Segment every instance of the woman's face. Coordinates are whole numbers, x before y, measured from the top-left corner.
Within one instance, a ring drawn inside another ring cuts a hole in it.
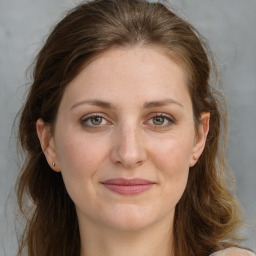
[[[51,135],[41,119],[37,123],[38,135],[45,150],[45,154],[50,165],[55,161],[54,171],[61,171],[68,192],[75,204],[78,216],[79,222],[90,223],[99,227],[107,227],[124,230],[137,230],[158,223],[172,223],[175,207],[182,195],[186,186],[189,172],[189,167],[193,166],[203,149],[208,129],[209,114],[203,114],[197,137],[195,133],[192,105],[186,84],[185,72],[158,48],[135,47],[133,48],[113,48],[108,50],[82,70],[79,74],[68,86],[65,92],[59,108],[54,135]]]

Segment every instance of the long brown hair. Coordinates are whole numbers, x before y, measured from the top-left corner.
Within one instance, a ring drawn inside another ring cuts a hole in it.
[[[53,130],[59,105],[66,87],[74,78],[85,64],[92,60],[95,56],[113,46],[132,47],[138,45],[153,45],[165,49],[167,54],[186,70],[188,86],[193,105],[195,123],[199,124],[200,112],[210,112],[210,128],[204,151],[196,165],[190,169],[188,184],[182,197],[176,207],[174,223],[174,247],[175,255],[184,256],[205,256],[217,250],[227,247],[236,241],[236,231],[241,223],[237,202],[230,192],[227,186],[227,178],[228,168],[225,160],[226,114],[225,104],[222,97],[210,84],[210,77],[214,72],[214,64],[206,44],[198,32],[188,23],[176,15],[171,9],[160,3],[151,3],[140,0],[97,0],[81,4],[72,10],[56,25],[36,58],[33,75],[33,82],[30,88],[26,101],[21,111],[19,127],[19,142],[26,154],[26,158],[17,181],[17,194],[20,210],[26,217],[26,225],[20,240],[18,256],[25,252],[28,256],[80,256],[80,239],[78,222],[74,205],[66,190],[61,174],[55,172],[48,166],[36,133],[36,122],[40,117],[51,126]]]

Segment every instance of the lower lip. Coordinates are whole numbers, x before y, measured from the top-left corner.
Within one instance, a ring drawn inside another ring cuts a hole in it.
[[[116,193],[123,195],[136,195],[141,193],[150,189],[154,184],[150,183],[151,184],[132,185],[126,185],[108,184],[103,184],[106,188]]]

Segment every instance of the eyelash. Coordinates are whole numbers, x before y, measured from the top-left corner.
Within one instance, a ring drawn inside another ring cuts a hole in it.
[[[92,113],[94,114],[90,114],[85,116],[81,119],[82,126],[86,128],[97,129],[103,128],[107,125],[112,124],[100,113]],[[100,118],[109,124],[107,124],[102,125],[101,123],[98,125],[96,125],[92,124],[92,119],[94,118]],[[91,124],[88,124],[88,122],[91,122]]]
[[[111,125],[112,123],[107,120],[102,113],[95,113],[84,116],[81,120],[81,122],[83,127],[89,129],[104,129],[107,125]],[[151,120],[152,122],[149,126],[153,126],[153,129],[158,130],[167,128],[171,126],[176,123],[175,119],[168,115],[162,113],[158,113],[148,119],[144,124],[148,124]],[[92,122],[93,118],[101,118],[101,120],[105,120],[105,124],[102,124],[102,122],[98,125],[93,124]],[[158,125],[153,123],[153,120],[155,118],[163,118],[164,124],[160,124]],[[90,122],[90,124],[87,123]]]
[[[148,122],[152,120],[152,123],[154,118],[163,118],[164,120],[164,124],[157,125],[153,123],[154,124],[150,124],[155,128],[153,129],[164,129],[169,127],[173,125],[174,123],[175,125],[175,121],[174,118],[173,118],[169,115],[167,115],[162,113],[158,113],[156,114],[147,121]]]

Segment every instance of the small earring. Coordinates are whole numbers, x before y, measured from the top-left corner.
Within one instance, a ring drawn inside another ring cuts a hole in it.
[[[53,162],[52,164],[54,168],[56,164]]]

